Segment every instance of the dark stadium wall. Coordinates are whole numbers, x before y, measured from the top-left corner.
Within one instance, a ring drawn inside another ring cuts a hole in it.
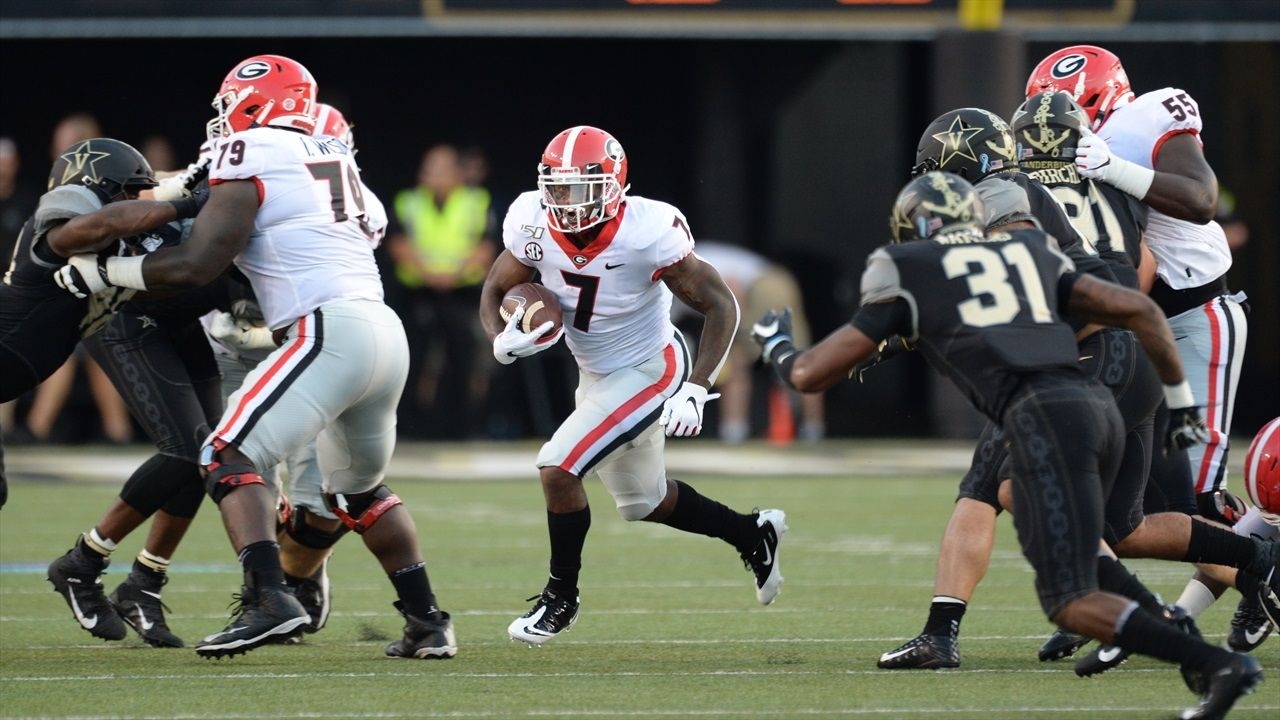
[[[696,236],[734,241],[764,251],[798,271],[818,336],[843,323],[856,306],[858,278],[866,252],[884,240],[887,208],[912,163],[918,131],[937,113],[931,89],[955,83],[932,43],[489,38],[292,39],[10,40],[0,43],[0,62],[6,70],[0,89],[0,134],[15,138],[23,154],[23,175],[31,184],[44,185],[52,126],[70,111],[91,111],[108,134],[136,144],[150,134],[167,135],[180,152],[195,153],[212,110],[209,104],[223,76],[236,61],[255,53],[276,52],[296,57],[315,72],[323,99],[340,107],[353,122],[367,183],[386,200],[414,181],[422,151],[437,141],[479,146],[488,153],[492,170],[489,184],[500,206],[533,185],[534,168],[545,142],[560,129],[577,123],[597,124],[615,133],[629,151],[633,192],[673,202],[686,211]],[[1280,412],[1280,289],[1273,277],[1280,268],[1280,183],[1274,170],[1280,163],[1273,118],[1280,117],[1280,97],[1266,89],[1280,85],[1280,49],[1272,44],[1115,44],[1139,92],[1174,84],[1188,90],[1204,108],[1206,154],[1253,228],[1253,238],[1237,259],[1231,282],[1251,295],[1253,325],[1236,417],[1242,435]],[[928,417],[927,373],[916,357],[893,362],[871,387],[841,387],[829,396],[832,433],[923,434],[936,431]],[[1030,63],[1060,45],[1033,43],[1024,48]],[[858,413],[857,407],[881,407],[877,413]]]

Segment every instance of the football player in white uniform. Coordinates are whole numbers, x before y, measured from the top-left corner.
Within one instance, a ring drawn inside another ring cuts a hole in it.
[[[1210,435],[1207,443],[1188,449],[1189,471],[1195,494],[1195,506],[1169,508],[1198,514],[1228,524],[1236,523],[1246,506],[1227,492],[1227,455],[1232,412],[1248,330],[1244,293],[1230,293],[1225,276],[1233,261],[1224,233],[1213,219],[1218,197],[1217,178],[1204,157],[1200,135],[1203,125],[1198,104],[1182,89],[1166,88],[1135,96],[1119,58],[1101,47],[1080,45],[1063,48],[1045,57],[1031,72],[1026,90],[1027,97],[1048,89],[1069,93],[1089,115],[1095,135],[1081,139],[1075,161],[1081,175],[1110,184],[1145,202],[1151,210],[1143,238],[1156,260],[1156,278],[1150,294],[1169,318],[1194,396],[1208,404],[1204,416]],[[1265,623],[1267,616],[1253,601],[1253,592],[1245,592],[1232,631]],[[1187,476],[1187,467],[1178,463],[1163,463],[1156,453],[1152,475],[1155,487]]]
[[[691,437],[700,433],[709,390],[724,363],[739,320],[736,300],[715,269],[695,255],[693,238],[682,213],[670,204],[627,194],[627,158],[620,143],[606,131],[578,125],[559,133],[546,148],[538,168],[538,190],[524,193],[511,204],[503,226],[504,249],[491,268],[482,290],[480,317],[500,363],[507,364],[550,347],[563,335],[581,371],[575,410],[542,447],[536,459],[546,502],[551,551],[549,580],[530,611],[509,624],[510,637],[538,646],[571,627],[578,617],[581,556],[591,517],[582,478],[590,473],[604,482],[624,520],[659,522],[684,531],[722,539],[734,547],[755,575],[757,600],[772,603],[782,582],[776,553],[786,528],[784,512],[774,509],[744,514],[703,496],[687,484],[667,477],[662,453],[666,436]],[[550,338],[541,338],[552,326],[547,323],[525,334],[518,328],[524,309],[518,309],[504,325],[498,310],[508,289],[532,279],[536,272],[561,303],[565,327]],[[672,293],[706,317],[696,361],[692,361],[684,341],[669,319]]]
[[[395,587],[406,623],[404,637],[385,648],[391,657],[452,657],[457,650],[451,620],[435,603],[410,514],[383,481],[395,440],[395,409],[407,376],[407,345],[399,318],[382,301],[382,286],[372,253],[377,231],[369,223],[369,190],[363,185],[349,147],[337,138],[311,136],[316,122],[316,83],[305,67],[286,57],[261,54],[238,63],[224,80],[214,103],[219,119],[210,178],[210,198],[185,243],[151,256],[152,262],[120,263],[79,256],[63,282],[92,291],[107,284],[146,290],[206,284],[233,261],[250,280],[267,322],[280,346],[249,374],[204,446],[201,459],[208,491],[215,501],[246,573],[240,606],[228,627],[203,639],[195,649],[205,657],[234,655],[283,638],[311,620],[284,582],[275,528],[277,492],[263,480],[258,468],[272,467],[316,437],[326,501],[343,523],[362,536]]]

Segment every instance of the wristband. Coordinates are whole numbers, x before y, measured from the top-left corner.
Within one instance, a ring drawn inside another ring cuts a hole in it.
[[[795,388],[791,381],[790,377],[792,368],[796,359],[800,353],[788,344],[788,349],[770,364],[772,364],[779,379],[788,387],[794,390]]]
[[[785,335],[780,335],[770,340],[764,347],[762,353],[762,357],[771,364],[776,364],[776,358],[782,353],[786,351],[794,351],[794,347],[791,338]]]
[[[1178,409],[1190,407],[1195,405],[1194,397],[1189,383],[1185,379],[1177,385],[1164,385],[1164,393],[1167,407],[1170,409]]]
[[[1140,200],[1144,199],[1149,191],[1154,180],[1155,171],[1129,161],[1113,156],[1110,171],[1106,173],[1106,180],[1115,187]]]
[[[147,256],[137,256],[135,257],[111,257],[106,260],[105,269],[105,278],[108,284],[120,287],[130,288],[144,291],[148,289],[143,278],[142,265]]]
[[[166,201],[173,206],[178,220],[194,217],[198,214],[200,208],[199,204],[194,197],[187,197],[176,200],[172,200]]]

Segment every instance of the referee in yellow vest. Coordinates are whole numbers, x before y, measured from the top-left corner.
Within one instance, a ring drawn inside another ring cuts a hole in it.
[[[390,237],[389,248],[404,300],[399,310],[409,339],[411,358],[409,376],[400,407],[400,432],[405,436],[459,439],[471,435],[487,377],[487,364],[474,362],[481,330],[475,313],[482,284],[495,253],[494,235],[495,217],[487,189],[465,185],[457,148],[438,144],[425,152],[419,171],[417,186],[398,193],[393,206],[400,231]]]

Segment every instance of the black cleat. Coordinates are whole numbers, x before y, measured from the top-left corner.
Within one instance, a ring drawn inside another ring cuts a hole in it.
[[[223,630],[206,637],[196,645],[196,653],[205,658],[231,656],[247,652],[263,645],[284,641],[297,629],[309,621],[309,616],[298,600],[283,586],[276,588],[254,588],[243,586],[240,594],[233,596],[234,600],[231,623]]]
[[[299,578],[285,574],[286,584],[293,590],[296,597],[309,614],[309,622],[301,627],[302,631],[309,634],[317,632],[325,626],[330,613],[331,603],[331,588],[327,570],[328,557],[314,574],[306,578]]]
[[[85,558],[78,544],[48,567],[47,578],[54,588],[66,601],[79,625],[96,637],[106,640],[123,640],[127,633],[124,622],[108,600],[103,590],[101,575],[110,562],[105,557],[100,564]]]
[[[1184,710],[1179,716],[1180,720],[1218,720],[1223,719],[1239,697],[1253,692],[1259,682],[1263,681],[1263,671],[1256,659],[1249,655],[1234,653],[1230,662],[1225,666],[1211,672],[1204,673],[1204,683],[1207,688],[1198,706]]]
[[[405,619],[404,636],[401,640],[388,644],[385,650],[386,655],[393,658],[448,659],[454,657],[457,651],[457,642],[450,616],[447,612],[437,611],[431,614],[438,616],[433,619],[421,619],[405,613],[401,602],[397,601],[393,604]]]
[[[1259,552],[1246,570],[1261,579],[1256,594],[1259,605],[1273,626],[1280,627],[1280,540],[1273,539],[1265,541],[1255,535],[1254,539],[1259,546]]]
[[[1101,644],[1076,662],[1074,670],[1079,677],[1091,677],[1111,670],[1126,662],[1129,657],[1129,652],[1119,647],[1105,644]]]
[[[961,666],[957,638],[947,635],[926,635],[922,634],[914,638],[893,651],[882,654],[877,663],[878,667],[884,669],[931,669],[954,668]]]
[[[527,599],[537,601],[530,611],[513,621],[509,626],[508,631],[511,638],[540,646],[560,633],[568,630],[577,622],[579,607],[579,598],[568,599],[546,589],[539,595]]]
[[[1038,655],[1040,662],[1058,661],[1072,656],[1082,647],[1090,642],[1090,637],[1059,629],[1050,636],[1039,649]]]
[[[168,580],[167,576],[162,575],[159,582],[150,583],[144,578],[137,578],[136,574],[132,574],[117,587],[110,596],[109,601],[121,618],[132,627],[147,644],[159,648],[163,647],[180,648],[185,646],[183,640],[174,634],[167,625],[164,614],[168,609],[161,600],[161,589]]]
[[[1227,639],[1228,646],[1233,650],[1239,652],[1249,652],[1259,646],[1271,633],[1273,626],[1264,612],[1257,597],[1245,595],[1241,599],[1230,622],[1230,629]]]
[[[757,525],[760,530],[760,538],[752,551],[741,555],[745,566],[753,571],[755,578],[757,600],[764,605],[771,604],[780,592],[780,586],[783,581],[778,562],[778,550],[782,538],[788,530],[785,520],[785,512],[777,509],[769,509],[758,512]]]

